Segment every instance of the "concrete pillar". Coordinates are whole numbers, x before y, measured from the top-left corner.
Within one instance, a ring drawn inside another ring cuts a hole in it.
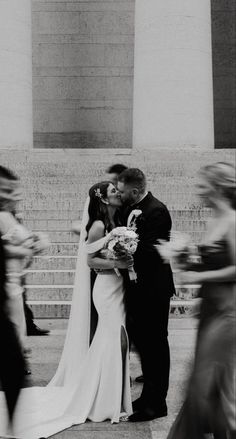
[[[32,148],[33,143],[32,112],[32,53],[31,22],[31,0],[0,0],[0,149],[27,149]]]
[[[134,91],[133,134],[133,147],[140,149],[146,148],[153,149],[164,147],[178,148],[183,147],[193,147],[209,149],[214,148],[212,65],[211,32],[211,15],[210,0],[136,0],[135,23]]]

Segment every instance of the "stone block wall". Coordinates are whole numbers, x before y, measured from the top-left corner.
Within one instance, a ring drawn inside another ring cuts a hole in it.
[[[215,148],[236,148],[236,4],[235,0],[212,0],[212,35],[213,57],[213,71],[214,93],[214,108],[215,130]]]
[[[65,1],[33,0],[32,5],[33,35],[33,95],[34,117],[34,148],[127,148],[131,147],[132,131],[133,73],[134,37],[134,0],[72,0]]]

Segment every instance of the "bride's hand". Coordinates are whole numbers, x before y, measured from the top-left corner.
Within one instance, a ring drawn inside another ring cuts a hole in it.
[[[127,269],[133,266],[134,261],[132,256],[126,256],[128,257],[121,258],[116,260],[115,267],[119,269]]]

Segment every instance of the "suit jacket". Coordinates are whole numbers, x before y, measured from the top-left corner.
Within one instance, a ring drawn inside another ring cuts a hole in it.
[[[137,204],[130,207],[130,211],[137,209],[141,210],[143,212],[136,219],[137,232],[139,236],[139,241],[137,250],[134,256],[134,268],[138,277],[138,285],[140,290],[145,290],[145,295],[148,294],[154,297],[171,297],[175,292],[172,272],[169,264],[164,263],[154,246],[160,238],[168,241],[172,224],[171,218],[168,210],[166,206],[152,195],[149,191],[145,198]]]

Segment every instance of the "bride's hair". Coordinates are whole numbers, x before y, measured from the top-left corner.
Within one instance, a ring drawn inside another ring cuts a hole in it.
[[[109,185],[114,183],[109,181],[105,181],[94,184],[89,190],[89,195],[90,199],[88,209],[89,219],[88,223],[86,227],[87,235],[93,223],[97,220],[101,220],[105,225],[105,229],[109,232],[112,228],[112,226],[109,218],[107,204],[103,201],[106,201],[107,195],[107,190]]]
[[[215,190],[220,192],[224,198],[228,200],[231,205],[233,209],[236,209],[236,171],[235,166],[229,163],[225,162],[217,162],[217,163],[205,166],[200,169],[200,175],[208,181]]]

